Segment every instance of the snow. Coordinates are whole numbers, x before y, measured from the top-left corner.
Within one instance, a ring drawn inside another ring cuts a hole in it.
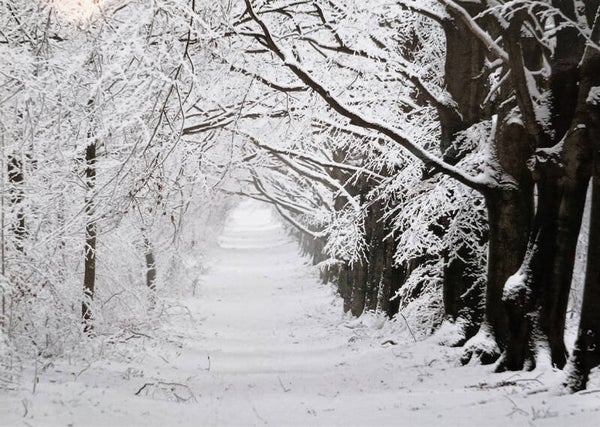
[[[499,353],[498,347],[491,331],[489,324],[484,322],[477,333],[465,343],[465,350],[470,351],[475,353],[479,352],[483,352],[488,354],[492,354]]]
[[[595,86],[590,88],[587,99],[586,98],[586,103],[590,105],[596,106],[600,104],[600,86]]]
[[[528,272],[522,267],[515,273],[508,278],[504,287],[503,292],[503,301],[521,301],[521,305],[525,299],[529,298],[531,292],[527,284],[528,276]]]
[[[465,342],[465,333],[466,321],[462,318],[458,318],[456,321],[444,320],[441,325],[439,329],[434,333],[434,337],[437,342],[442,345],[453,346],[461,342]]]
[[[596,425],[600,402],[600,393],[560,396],[555,390],[563,375],[547,367],[531,372],[492,374],[490,366],[458,366],[457,361],[463,349],[438,346],[434,338],[414,342],[399,323],[387,321],[372,313],[355,320],[342,313],[340,302],[329,286],[318,283],[317,270],[298,255],[296,244],[287,236],[270,208],[255,202],[243,202],[231,213],[216,248],[209,254],[210,266],[202,271],[196,296],[170,301],[170,316],[152,333],[135,332],[111,343],[98,337],[85,347],[87,354],[50,361],[41,360],[24,371],[19,390],[0,393],[0,425],[19,426],[216,426],[249,425],[382,426],[386,425],[427,426],[442,425],[533,426]]]

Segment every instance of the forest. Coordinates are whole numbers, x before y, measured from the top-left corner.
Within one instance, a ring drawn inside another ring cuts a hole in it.
[[[450,348],[456,365],[484,365],[487,373],[529,372],[544,366],[562,375],[554,388],[567,395],[585,390],[600,358],[600,0],[0,0],[0,390],[16,390],[28,366],[43,366],[111,340],[143,339],[170,322],[181,301],[202,292],[198,272],[210,271],[210,253],[240,200],[268,206],[324,286],[333,289],[346,320],[374,316],[407,329],[415,341],[435,337],[439,345]]]

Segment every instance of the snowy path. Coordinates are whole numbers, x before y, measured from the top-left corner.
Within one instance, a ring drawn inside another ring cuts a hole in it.
[[[490,374],[490,367],[455,367],[459,350],[440,347],[429,340],[415,344],[400,335],[397,327],[368,318],[358,321],[345,318],[330,288],[319,284],[314,269],[297,255],[297,249],[265,207],[245,201],[232,215],[212,257],[213,266],[202,278],[195,296],[180,302],[188,308],[179,312],[163,330],[171,338],[167,343],[145,338],[126,341],[120,358],[110,357],[84,366],[58,361],[40,373],[35,395],[26,383],[22,394],[0,397],[0,425],[60,426],[120,425],[169,426],[176,425],[199,426],[253,425],[428,426],[505,426],[507,422],[517,426],[595,425],[600,407],[600,392],[581,396],[556,397],[543,390],[557,380],[553,372]],[[381,345],[388,338],[401,342],[398,346]]]

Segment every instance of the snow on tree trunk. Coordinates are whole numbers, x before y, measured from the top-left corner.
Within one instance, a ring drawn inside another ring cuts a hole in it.
[[[587,45],[581,65],[582,79],[580,85],[580,93],[578,113],[586,117],[585,127],[580,129],[578,133],[584,138],[584,142],[592,148],[593,167],[592,172],[592,193],[586,273],[583,296],[580,322],[575,347],[568,371],[567,386],[573,391],[581,390],[586,386],[590,370],[600,364],[600,293],[600,76],[598,72],[600,68],[600,51],[597,46]],[[600,40],[600,6],[597,7],[591,39],[597,44]]]
[[[440,147],[443,159],[450,164],[455,164],[467,153],[458,149],[456,142],[457,135],[485,118],[486,114],[482,107],[489,90],[489,85],[485,70],[487,55],[486,49],[457,16],[441,22],[446,40],[446,49],[444,69],[444,79],[448,93],[451,97],[453,103],[441,103],[437,105],[440,123]],[[476,278],[470,273],[475,265],[482,261],[465,244],[457,248],[451,248],[455,255],[448,257],[448,250],[444,255],[446,259],[444,268],[443,289],[444,312],[446,320],[458,324],[463,331],[458,334],[461,338],[456,341],[448,342],[449,345],[461,345],[475,334],[481,322],[480,295],[468,291],[475,286]],[[471,14],[481,13],[482,7],[478,4],[465,5]],[[441,224],[447,223],[447,219],[441,218]],[[441,227],[440,234],[445,233]]]
[[[87,220],[85,228],[84,267],[82,314],[84,329],[84,333],[90,334],[93,330],[93,323],[92,302],[94,298],[96,278],[96,256],[97,226],[95,217],[94,196],[94,192],[96,184],[96,142],[92,141],[86,148],[85,157],[86,170],[85,168],[86,188],[85,212]]]
[[[518,271],[525,256],[533,212],[533,183],[526,163],[531,154],[531,147],[528,136],[518,118],[508,115],[502,120],[494,142],[495,159],[501,172],[509,182],[504,188],[491,189],[485,194],[486,204],[488,212],[489,242],[487,266],[487,278],[484,323],[488,325],[496,340],[500,350],[504,350],[510,333],[506,308],[502,301],[504,286],[509,277]],[[486,349],[477,349],[468,341],[462,358],[463,362],[471,360],[472,356],[484,355],[487,362],[494,361],[500,354],[491,355],[486,353]]]
[[[520,269],[531,273],[525,285],[527,289],[527,299],[514,298],[505,300],[512,329],[507,343],[506,354],[498,369],[521,369],[530,355],[528,351],[539,345],[548,345],[553,364],[561,368],[565,365],[567,353],[563,338],[578,237],[580,231],[592,161],[591,142],[593,124],[589,121],[594,118],[587,100],[590,89],[598,82],[597,71],[598,67],[595,49],[586,49],[578,75],[568,68],[576,63],[574,55],[581,57],[581,40],[568,31],[559,34],[561,49],[556,53],[564,58],[556,58],[559,75],[556,79],[566,86],[558,93],[576,85],[576,81],[567,81],[568,78],[578,78],[579,88],[573,110],[568,109],[574,104],[572,100],[561,106],[562,99],[555,99],[554,106],[555,112],[563,113],[560,118],[554,120],[556,133],[564,126],[565,117],[571,118],[569,131],[564,135],[557,134],[555,144],[559,147],[560,163],[555,165],[555,159],[549,159],[537,167],[538,189],[538,199],[536,216],[530,236],[529,246],[531,255]],[[553,153],[552,149],[541,149],[546,156]],[[569,44],[572,50],[565,52],[565,44]]]
[[[582,304],[581,316],[575,348],[567,369],[566,384],[567,388],[573,392],[585,389],[591,369],[600,365],[600,312],[598,308],[600,304],[600,159],[598,159],[600,146],[596,139],[595,165],[594,176],[592,180],[592,209],[590,219],[590,230],[586,274]],[[600,136],[597,132],[595,136]]]

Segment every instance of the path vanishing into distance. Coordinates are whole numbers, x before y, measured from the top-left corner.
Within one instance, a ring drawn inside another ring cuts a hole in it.
[[[307,263],[268,206],[245,200],[231,213],[217,247],[209,255],[210,267],[199,275],[199,284],[194,295],[172,304],[171,315],[156,337],[139,333],[115,343],[104,343],[83,360],[60,360],[38,365],[34,392],[35,368],[24,372],[22,389],[0,397],[0,425],[37,426],[177,426],[244,426],[259,425],[336,426],[511,426],[594,426],[600,418],[600,393],[592,392],[600,385],[591,383],[587,394],[559,397],[553,390],[561,375],[545,367],[532,372],[491,374],[492,367],[473,366],[459,367],[457,361],[461,350],[439,346],[432,337],[415,343],[402,322],[387,322],[370,315],[356,320],[342,314],[341,304],[329,286],[320,284],[316,268]]]

